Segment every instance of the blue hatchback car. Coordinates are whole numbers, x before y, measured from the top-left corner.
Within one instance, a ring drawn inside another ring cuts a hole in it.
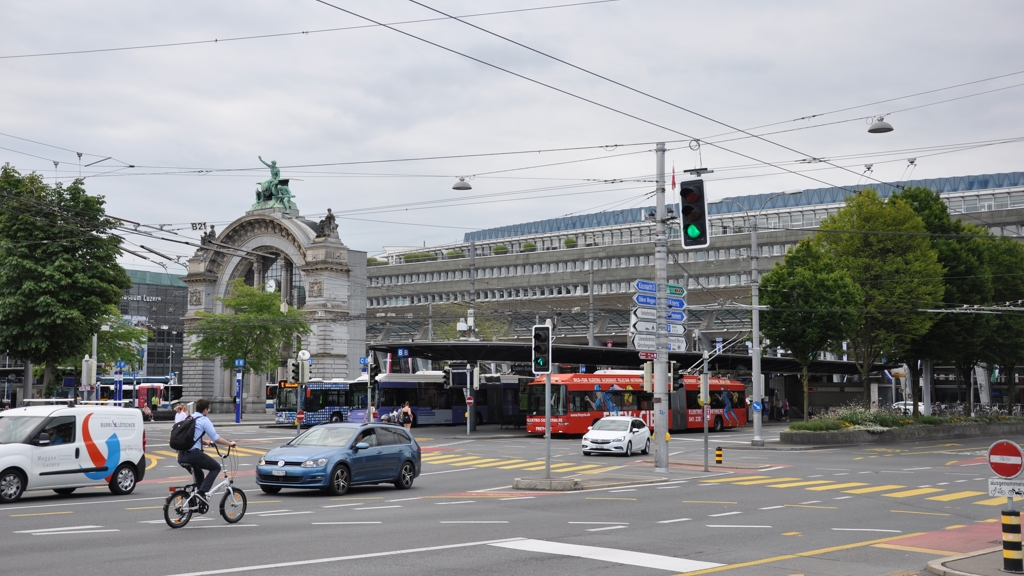
[[[285,488],[317,488],[334,495],[344,495],[352,485],[392,483],[399,489],[409,489],[421,471],[421,449],[404,428],[395,425],[379,424],[337,423],[320,425],[310,429],[285,445],[270,451],[260,460],[257,469],[256,481],[264,493],[274,494]]]

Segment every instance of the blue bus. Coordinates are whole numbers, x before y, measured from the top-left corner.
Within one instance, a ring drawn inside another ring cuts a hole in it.
[[[275,422],[281,424],[290,424],[295,422],[300,390],[304,393],[301,404],[304,414],[303,426],[312,426],[329,422],[342,422],[349,421],[349,391],[350,381],[335,379],[330,381],[312,380],[300,388],[298,384],[281,381],[275,402]]]

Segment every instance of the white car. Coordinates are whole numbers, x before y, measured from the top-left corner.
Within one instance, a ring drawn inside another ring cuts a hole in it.
[[[892,407],[896,411],[906,415],[912,415],[913,411],[913,400],[906,400],[900,402],[894,403]],[[924,405],[922,402],[918,402],[918,410],[920,414],[924,415]]]
[[[582,438],[582,450],[584,455],[589,455],[600,452],[621,454],[629,456],[638,451],[642,454],[648,454],[650,450],[651,431],[641,419],[627,416],[608,416],[596,422]]]

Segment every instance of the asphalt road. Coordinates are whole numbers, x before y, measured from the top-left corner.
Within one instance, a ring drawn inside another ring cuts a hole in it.
[[[69,497],[31,491],[17,504],[0,506],[0,574],[306,574],[376,573],[411,574],[600,574],[648,575],[682,573],[877,575],[917,571],[935,557],[998,545],[1000,500],[987,497],[985,452],[992,439],[803,451],[749,450],[750,430],[712,435],[711,447],[724,446],[727,464],[743,468],[708,471],[682,463],[704,459],[701,434],[676,434],[670,443],[673,465],[668,474],[655,475],[650,457],[581,456],[578,439],[553,439],[553,475],[667,477],[666,482],[569,493],[524,493],[511,490],[513,478],[542,475],[543,439],[520,437],[467,440],[458,428],[413,429],[424,448],[424,469],[411,490],[401,491],[387,485],[353,489],[346,497],[287,490],[275,495],[262,494],[252,479],[260,454],[292,437],[292,431],[248,426],[220,429],[223,436],[239,440],[246,453],[239,459],[238,485],[249,494],[248,512],[240,523],[229,526],[214,510],[176,531],[164,525],[161,507],[170,487],[187,481],[168,448],[153,441],[166,435],[166,424],[147,424],[152,468],[131,496],[115,497],[104,488],[80,490]]]

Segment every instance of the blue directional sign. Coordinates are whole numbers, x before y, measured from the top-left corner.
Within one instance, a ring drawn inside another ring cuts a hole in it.
[[[638,293],[633,295],[633,299],[636,304],[642,306],[655,307],[657,304],[657,297],[653,295]]]
[[[669,322],[685,322],[685,313],[680,311],[670,310],[667,313],[666,320]]]
[[[364,356],[359,358],[359,364],[362,365],[368,365],[368,358]]]
[[[666,297],[666,301],[669,308],[674,308],[681,309],[686,307],[686,302],[681,298]]]
[[[657,292],[657,284],[652,281],[639,279],[634,281],[633,286],[638,292],[655,293]]]
[[[752,408],[754,412],[760,412],[762,408],[762,406],[760,402],[753,402],[752,404]]]
[[[115,363],[115,367],[118,368],[125,368],[127,365],[125,361],[120,361],[120,360]]]
[[[245,361],[244,363],[244,359],[235,359],[234,363],[235,367],[244,367]]]
[[[398,358],[409,357],[409,354],[408,349],[400,348],[398,349],[397,350],[397,354]]]

